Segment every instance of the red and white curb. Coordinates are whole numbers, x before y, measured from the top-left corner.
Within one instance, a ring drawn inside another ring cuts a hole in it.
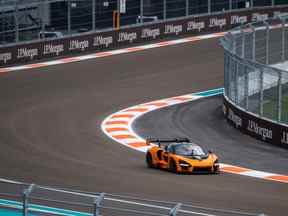
[[[145,139],[137,135],[134,131],[132,127],[133,122],[139,117],[149,112],[162,108],[190,101],[200,98],[202,96],[196,96],[190,94],[182,96],[153,101],[151,102],[138,105],[122,110],[111,115],[106,118],[103,122],[101,127],[105,134],[114,140],[126,146],[134,149],[139,151],[146,152],[147,148],[149,148],[146,143]]]
[[[151,147],[146,144],[145,139],[136,134],[136,133],[133,129],[132,125],[135,120],[141,116],[149,112],[166,107],[184,103],[202,98],[208,96],[200,96],[198,92],[198,94],[190,94],[174,97],[158,100],[130,107],[117,112],[112,114],[105,119],[102,123],[101,127],[103,132],[109,137],[115,141],[130,148],[143,152],[147,152],[147,149]],[[223,172],[236,174],[258,178],[286,183],[288,183],[288,176],[254,170],[237,166],[226,164],[221,164],[220,167]]]
[[[189,37],[175,40],[161,42],[144,45],[126,48],[108,51],[94,53],[80,56],[70,57],[64,58],[62,59],[43,62],[32,64],[23,65],[10,67],[0,68],[0,74],[9,72],[23,70],[32,69],[50,66],[55,65],[65,64],[69,63],[78,62],[86,60],[106,57],[116,55],[135,52],[151,49],[169,46],[186,43],[190,42],[194,42],[206,39],[217,38],[222,36],[226,33],[224,32],[219,32],[221,33],[217,33],[205,35]]]

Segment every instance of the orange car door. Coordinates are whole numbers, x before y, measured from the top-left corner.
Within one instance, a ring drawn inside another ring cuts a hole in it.
[[[162,156],[163,165],[167,168],[168,166],[169,157],[169,153],[167,151],[163,151]]]

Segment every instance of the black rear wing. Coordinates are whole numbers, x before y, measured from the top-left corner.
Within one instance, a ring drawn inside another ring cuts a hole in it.
[[[154,143],[158,145],[160,148],[160,145],[167,145],[171,143],[175,143],[190,142],[189,138],[181,138],[167,139],[151,138],[147,138],[146,140],[146,144],[149,145],[152,143]]]

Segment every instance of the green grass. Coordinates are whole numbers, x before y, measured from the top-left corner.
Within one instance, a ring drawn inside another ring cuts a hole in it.
[[[277,101],[270,101],[265,103],[264,102],[263,109],[263,117],[265,117],[273,120],[278,121],[277,106]],[[288,123],[288,95],[284,95],[282,101],[282,109],[281,122],[286,123]]]

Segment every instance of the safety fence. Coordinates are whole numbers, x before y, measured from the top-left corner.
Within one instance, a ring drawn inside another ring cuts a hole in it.
[[[288,66],[287,62],[288,58],[288,16],[284,14],[275,18],[243,25],[230,31],[221,40],[223,46],[225,50],[224,68],[225,80],[225,96],[227,100],[225,104],[231,103],[235,106],[233,110],[226,108],[225,110],[228,118],[236,126],[250,134],[264,140],[280,145],[288,146],[287,127],[280,124],[288,124]],[[240,110],[248,112],[240,114]],[[248,119],[248,113],[252,114]]]
[[[149,22],[155,22],[164,21],[175,18],[193,16],[201,14],[210,14],[228,11],[258,7],[279,5],[288,3],[282,0],[0,0],[0,45],[24,41],[28,41],[47,38],[60,38],[67,35],[92,31],[101,31],[108,28],[112,28],[117,29],[123,26],[127,26]]]
[[[58,38],[46,39],[42,41],[38,41],[9,45],[0,47],[0,67],[15,64],[26,64],[35,60],[50,59],[53,57],[57,57],[74,54],[96,51],[101,51],[123,47],[138,43],[147,43],[147,42],[173,38],[183,36],[192,36],[216,32],[222,32],[228,30],[240,24],[258,20],[262,20],[271,17],[288,12],[288,5],[282,6],[257,8],[241,10],[236,10],[232,12],[223,12],[209,15],[193,16],[181,19],[175,19],[165,22],[147,23],[147,24],[124,27],[118,30],[112,29],[104,31],[89,32],[76,35]]]
[[[134,197],[102,193],[91,193],[80,191],[62,189],[53,187],[49,187],[6,180],[0,180],[0,186],[1,190],[0,197],[0,214],[12,215],[35,216],[57,215],[68,216],[98,216],[102,215],[117,216],[121,215],[134,216],[140,215],[163,216],[195,216],[197,215],[208,216],[266,216],[262,213],[252,213],[239,211],[218,209],[185,204],[183,203],[159,201]]]

